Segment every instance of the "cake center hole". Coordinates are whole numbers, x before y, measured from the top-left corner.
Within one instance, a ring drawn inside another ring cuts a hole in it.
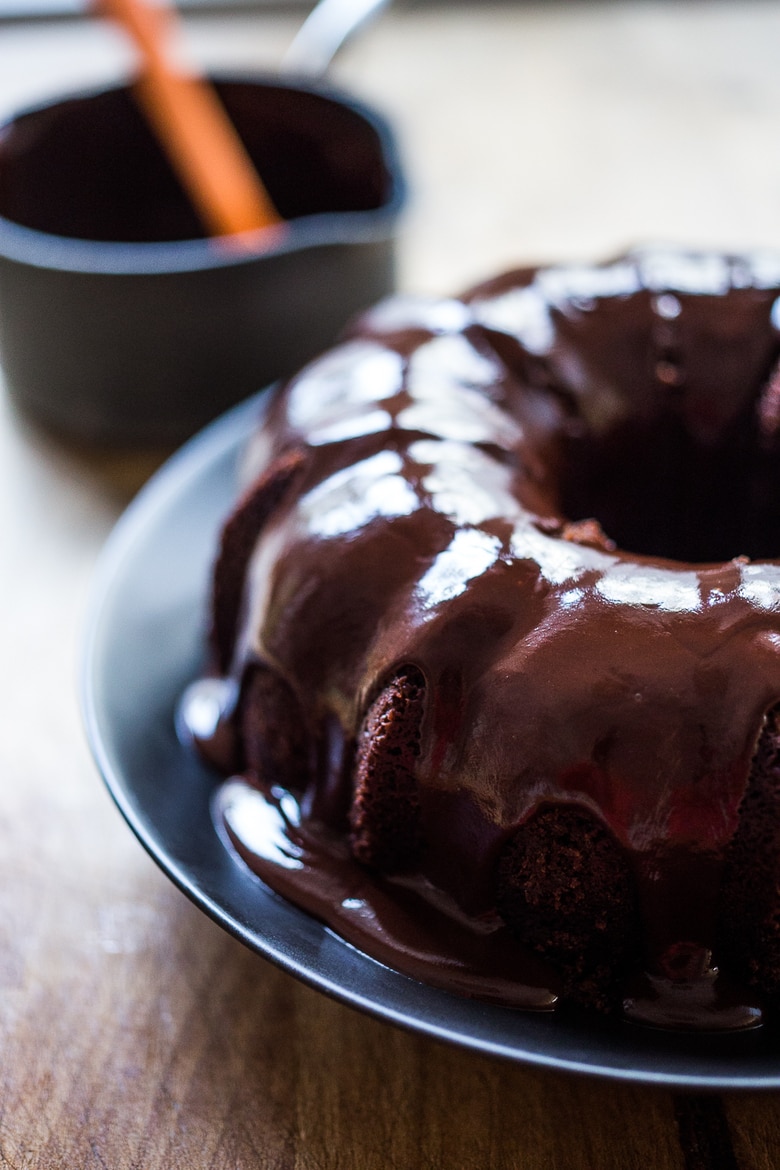
[[[574,521],[594,517],[618,547],[630,552],[695,563],[720,562],[742,555],[755,559],[780,559],[780,429],[768,424],[763,400],[752,401],[725,425],[703,436],[692,429],[680,411],[660,410],[655,418],[623,424],[605,437],[572,440],[567,454],[562,499],[563,513]]]

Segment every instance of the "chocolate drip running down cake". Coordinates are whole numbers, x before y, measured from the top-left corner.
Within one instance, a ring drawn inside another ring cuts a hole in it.
[[[216,815],[236,851],[267,883],[379,961],[437,986],[508,1005],[548,1010],[564,999],[659,1026],[716,1029],[756,1027],[780,986],[780,256],[688,254],[652,250],[597,267],[551,267],[512,272],[451,301],[392,300],[367,313],[346,340],[275,392],[246,456],[246,491],[224,527],[215,568],[211,675],[189,691],[183,707],[200,750],[228,777],[217,791]]]

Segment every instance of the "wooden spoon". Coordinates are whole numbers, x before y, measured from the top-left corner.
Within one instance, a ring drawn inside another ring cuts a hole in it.
[[[137,97],[210,236],[233,237],[224,241],[232,246],[257,251],[263,244],[256,234],[283,223],[260,179],[245,148],[212,87],[201,77],[181,72],[170,63],[166,49],[177,33],[178,21],[173,8],[148,5],[144,0],[95,0],[99,10],[116,20],[133,39],[142,55],[142,72],[134,87]],[[277,239],[275,232],[267,237],[269,245]]]

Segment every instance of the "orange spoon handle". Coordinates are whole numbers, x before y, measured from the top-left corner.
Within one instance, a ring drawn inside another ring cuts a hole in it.
[[[103,11],[118,21],[133,38],[142,55],[143,69],[136,86],[138,99],[209,234],[219,236],[261,230],[282,222],[254,168],[245,148],[212,87],[200,78],[179,73],[169,63],[164,44],[175,24],[173,12],[168,9],[153,9],[142,0],[97,0]]]

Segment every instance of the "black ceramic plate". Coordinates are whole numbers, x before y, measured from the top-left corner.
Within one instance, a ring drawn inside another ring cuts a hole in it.
[[[236,488],[235,468],[241,445],[262,406],[254,399],[223,417],[183,448],[146,487],[121,520],[102,555],[87,637],[84,686],[85,719],[92,748],[113,797],[135,834],[166,873],[200,908],[252,949],[323,992],[392,1023],[487,1054],[558,1069],[626,1080],[695,1089],[780,1088],[780,1034],[766,1029],[733,1037],[673,1035],[606,1021],[574,1012],[551,1015],[520,1012],[459,998],[420,984],[359,953],[318,922],[268,889],[225,849],[212,824],[208,802],[217,778],[177,739],[174,721],[177,702],[186,684],[196,676],[202,651],[208,577],[219,523],[231,504]]]

